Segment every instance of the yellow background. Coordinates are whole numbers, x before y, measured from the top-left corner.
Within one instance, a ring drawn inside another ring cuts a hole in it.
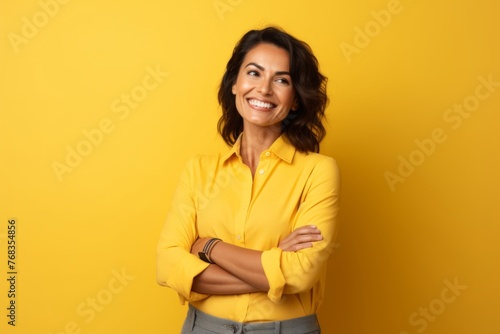
[[[341,221],[337,248],[330,262],[327,299],[319,314],[325,334],[499,333],[500,296],[499,203],[499,119],[500,91],[499,2],[487,0],[441,1],[396,0],[282,1],[245,0],[195,1],[102,1],[8,0],[0,3],[0,171],[0,333],[52,334],[67,333],[178,333],[186,311],[172,291],[155,285],[155,247],[176,180],[187,158],[197,153],[213,153],[226,149],[215,132],[219,111],[216,101],[217,86],[235,42],[248,30],[275,23],[311,45],[329,81],[328,136],[323,143],[322,153],[336,157],[343,174]],[[17,219],[17,327],[7,326],[7,221]],[[454,104],[473,103],[477,88],[483,97],[467,118],[447,112]],[[387,171],[396,175],[402,158],[420,164],[392,185],[386,178]],[[79,148],[87,154],[58,176],[53,165],[67,165],[68,151]],[[120,99],[133,93],[140,100],[134,108],[126,107]],[[434,129],[441,131],[441,142],[429,145]],[[94,134],[95,145],[88,146],[84,130]],[[477,78],[496,82],[489,92]],[[453,294],[446,284],[459,283],[461,290]],[[156,82],[147,73],[157,70],[162,74]],[[416,141],[429,143],[424,156]],[[102,126],[102,139],[94,130]],[[426,317],[418,313],[431,309]]]

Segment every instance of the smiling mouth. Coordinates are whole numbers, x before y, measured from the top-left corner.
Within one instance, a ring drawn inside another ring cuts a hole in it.
[[[271,103],[264,102],[254,99],[249,99],[248,101],[250,105],[251,105],[255,107],[267,109],[272,109],[276,107],[277,106]]]

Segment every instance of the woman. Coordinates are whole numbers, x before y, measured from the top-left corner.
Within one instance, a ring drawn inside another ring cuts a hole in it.
[[[218,96],[223,113],[218,124],[219,133],[231,149],[225,154],[214,156],[199,156],[191,159],[182,174],[158,245],[157,280],[160,285],[168,286],[178,292],[181,302],[189,301],[189,311],[181,333],[320,333],[316,312],[323,298],[327,260],[333,249],[339,198],[339,172],[334,159],[318,154],[319,144],[326,133],[322,123],[327,102],[325,77],[319,72],[317,61],[309,46],[277,28],[271,27],[260,30],[252,30],[245,34],[235,47],[222,80]]]

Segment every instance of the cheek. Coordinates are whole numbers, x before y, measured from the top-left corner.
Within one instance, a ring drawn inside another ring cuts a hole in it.
[[[242,95],[249,91],[251,88],[251,84],[247,81],[243,80],[239,80],[235,87],[235,90],[237,94]]]
[[[284,104],[291,108],[293,107],[295,99],[295,95],[294,92],[284,92],[282,96],[282,100],[281,100],[283,103]]]

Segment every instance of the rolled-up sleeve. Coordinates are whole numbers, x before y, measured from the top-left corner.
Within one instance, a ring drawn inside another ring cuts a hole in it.
[[[208,263],[204,262],[190,253],[191,246],[198,237],[196,226],[196,210],[194,189],[192,177],[192,160],[190,160],[181,175],[172,200],[172,204],[160,235],[157,250],[157,269],[156,274],[158,284],[172,288],[179,294],[180,302],[201,300],[209,296],[191,291],[193,281],[194,277],[199,274],[208,267]]]
[[[268,297],[274,302],[279,302],[284,294],[296,294],[310,290],[319,280],[321,275],[325,273],[327,261],[333,249],[337,226],[337,216],[340,198],[340,173],[336,162],[332,158],[323,157],[311,172],[306,184],[299,208],[292,224],[293,230],[306,225],[316,225],[323,236],[323,241],[314,242],[312,247],[295,252],[283,251],[277,247],[263,252],[261,259],[265,274],[269,283]]]

